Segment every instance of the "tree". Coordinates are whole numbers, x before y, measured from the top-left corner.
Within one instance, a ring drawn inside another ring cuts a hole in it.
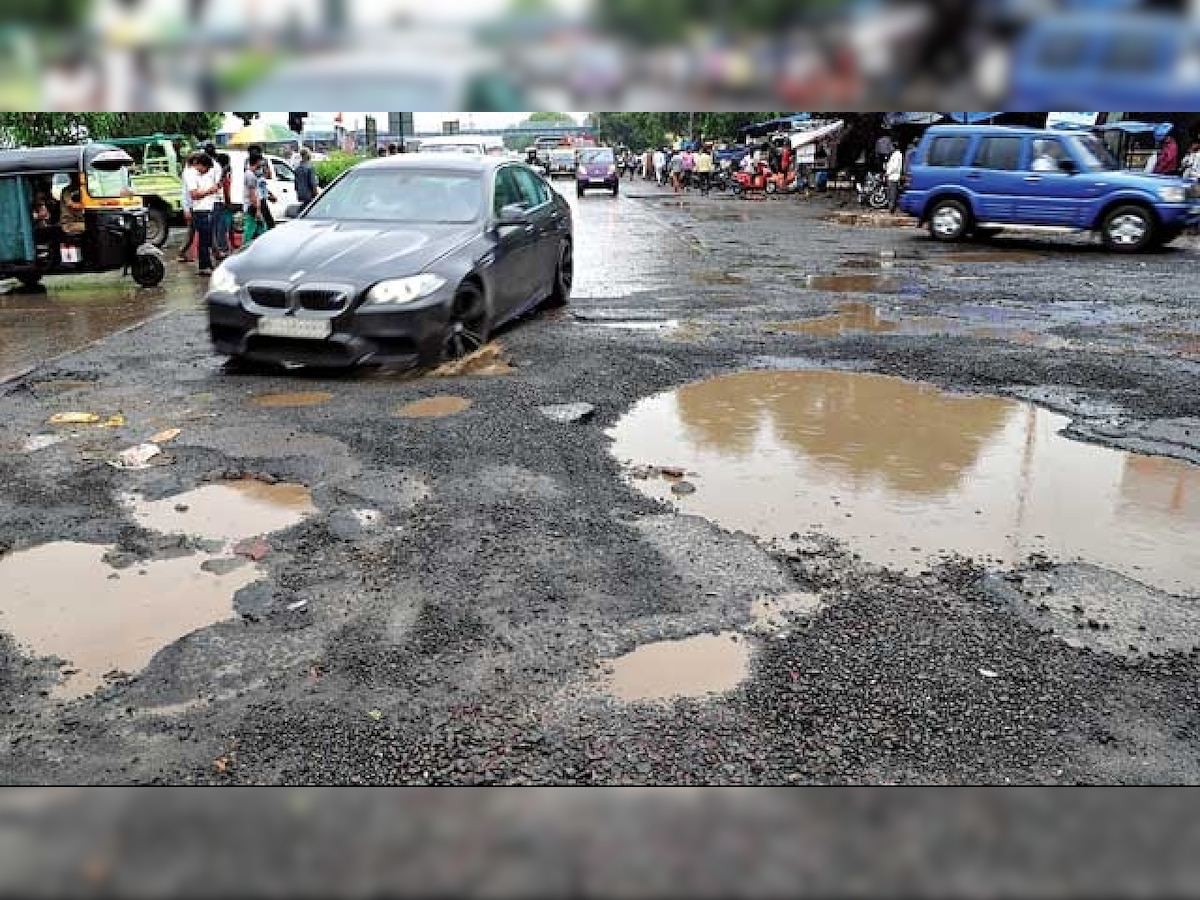
[[[83,141],[162,134],[181,134],[196,139],[212,136],[220,124],[223,117],[218,113],[203,113],[0,113],[0,139],[15,146],[47,146],[75,144]]]
[[[242,120],[244,126],[249,126],[253,120],[259,117],[260,113],[256,112],[235,112],[232,114]]]
[[[576,121],[570,116],[563,112],[538,111],[530,114],[523,124],[530,125],[540,124],[573,126],[577,125]]]

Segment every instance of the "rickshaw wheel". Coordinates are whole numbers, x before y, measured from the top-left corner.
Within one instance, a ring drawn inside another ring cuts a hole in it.
[[[168,238],[170,229],[168,218],[166,212],[158,208],[151,207],[147,212],[147,224],[146,241],[161,248],[165,244]]]
[[[152,255],[140,256],[133,264],[131,272],[133,278],[137,284],[143,287],[154,287],[161,283],[165,275],[165,267],[161,259]]]

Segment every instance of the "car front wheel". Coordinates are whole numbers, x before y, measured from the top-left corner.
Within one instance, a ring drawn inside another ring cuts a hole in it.
[[[461,286],[455,297],[450,317],[443,340],[442,360],[447,361],[461,358],[474,352],[486,343],[488,332],[488,319],[486,303],[482,292],[478,286],[468,283]]]
[[[970,223],[970,215],[965,205],[961,201],[950,199],[938,202],[931,211],[929,221],[929,230],[932,237],[936,240],[947,242],[960,241],[968,231]]]
[[[1135,205],[1126,205],[1115,208],[1105,217],[1101,229],[1101,237],[1106,248],[1119,252],[1137,252],[1151,245],[1154,239],[1155,224],[1149,211],[1143,207]]]
[[[563,241],[560,247],[558,261],[554,277],[554,285],[547,302],[550,307],[563,307],[569,302],[573,281],[573,250],[570,241]]]

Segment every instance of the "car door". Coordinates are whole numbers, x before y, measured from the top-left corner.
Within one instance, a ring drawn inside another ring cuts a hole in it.
[[[964,183],[975,195],[975,217],[980,222],[1016,223],[1016,202],[1024,187],[1022,166],[1024,149],[1024,137],[1017,135],[999,135],[985,134],[978,141],[973,160],[964,175]]]
[[[561,214],[552,200],[550,189],[542,179],[524,166],[518,166],[513,169],[521,192],[522,201],[527,204],[534,230],[534,242],[531,273],[536,299],[543,299],[551,290],[558,259],[558,234],[561,223]]]
[[[1095,180],[1084,174],[1070,174],[1059,167],[1066,159],[1075,163],[1077,171],[1081,171],[1068,148],[1068,142],[1058,137],[1035,136],[1028,141],[1029,145],[1023,166],[1023,190],[1016,202],[1016,218],[1024,224],[1071,227],[1084,225],[1084,210],[1088,199],[1095,194]],[[1089,196],[1089,184],[1093,190]]]
[[[288,206],[298,203],[295,188],[295,174],[290,165],[276,157],[267,157],[269,174],[268,187],[275,200],[268,203],[273,217],[278,221],[285,219]]]
[[[496,243],[492,267],[493,313],[496,324],[516,315],[535,292],[536,266],[536,232],[533,224],[514,226],[501,226],[496,224]],[[498,219],[501,211],[507,205],[524,204],[521,187],[516,176],[519,167],[506,165],[496,169],[492,194],[492,213],[494,221]]]

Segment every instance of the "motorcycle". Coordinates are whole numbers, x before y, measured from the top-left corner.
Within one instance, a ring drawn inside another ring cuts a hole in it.
[[[872,172],[867,174],[864,180],[854,182],[859,205],[864,205],[876,210],[882,210],[888,207],[889,199],[886,178],[880,173]]]

